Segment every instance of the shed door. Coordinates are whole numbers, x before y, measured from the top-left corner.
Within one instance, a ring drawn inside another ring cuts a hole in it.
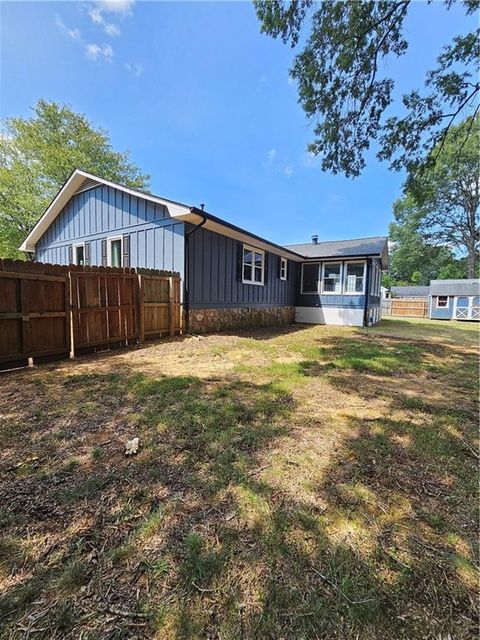
[[[462,296],[457,298],[456,303],[456,308],[455,319],[469,319],[469,306],[470,308],[469,299],[467,296]]]
[[[457,298],[456,305],[455,319],[476,320],[480,320],[480,296],[461,296]]]

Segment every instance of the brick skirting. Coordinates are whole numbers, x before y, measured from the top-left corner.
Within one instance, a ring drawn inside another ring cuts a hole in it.
[[[209,333],[228,329],[283,325],[293,323],[295,318],[295,307],[291,306],[285,307],[257,307],[241,308],[237,307],[233,308],[213,309],[190,309],[189,328],[192,333]]]

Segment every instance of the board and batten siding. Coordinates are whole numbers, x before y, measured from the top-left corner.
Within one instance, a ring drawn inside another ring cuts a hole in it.
[[[430,296],[429,304],[431,305],[430,310],[430,319],[440,319],[449,320],[453,318],[454,296],[448,296],[448,307],[443,307],[437,308],[437,304],[438,296]]]
[[[102,265],[102,240],[114,236],[129,235],[129,265],[124,266],[172,270],[183,273],[184,259],[184,223],[173,220],[169,215],[167,207],[104,185],[100,185],[74,195],[37,243],[35,250],[35,259],[40,262],[59,264],[69,264],[69,246],[84,242],[90,245],[90,265]]]
[[[191,308],[214,308],[295,306],[296,263],[288,260],[288,276],[286,281],[279,279],[279,255],[265,251],[266,263],[266,276],[264,285],[246,284],[241,283],[239,259],[242,243],[236,240],[209,230],[199,228],[190,235],[188,243],[189,249],[189,303]],[[187,225],[187,232],[193,229],[193,225]],[[256,246],[253,241],[249,246]]]

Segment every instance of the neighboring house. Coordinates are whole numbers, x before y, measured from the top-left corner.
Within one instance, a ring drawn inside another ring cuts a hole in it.
[[[154,268],[180,272],[184,284],[183,297],[187,331],[204,331],[241,326],[288,323],[292,321],[363,326],[377,322],[380,317],[380,289],[381,271],[388,268],[388,250],[386,237],[320,243],[315,235],[309,244],[280,246],[197,208],[127,188],[76,169],[72,174],[19,249],[32,253],[37,261],[50,263]]]
[[[390,289],[390,297],[395,298],[427,298],[429,294],[430,286],[392,286]]]
[[[480,279],[452,279],[450,280],[431,280],[429,290],[429,318],[434,319],[463,320],[480,320]]]

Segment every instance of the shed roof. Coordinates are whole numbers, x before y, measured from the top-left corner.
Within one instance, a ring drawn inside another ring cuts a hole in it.
[[[431,280],[430,285],[430,295],[465,295],[467,296],[480,295],[480,279],[448,279],[446,280]]]
[[[429,295],[430,287],[428,286],[392,286],[390,291],[393,297],[426,297]]]

